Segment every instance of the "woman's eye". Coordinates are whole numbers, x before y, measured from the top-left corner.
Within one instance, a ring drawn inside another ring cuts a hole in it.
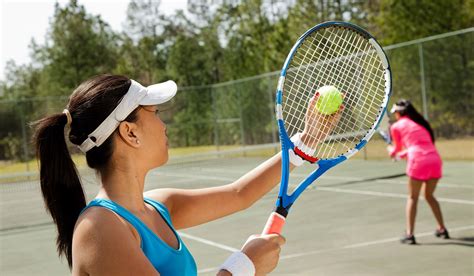
[[[155,115],[158,116],[160,114],[160,110],[156,109],[155,111]]]

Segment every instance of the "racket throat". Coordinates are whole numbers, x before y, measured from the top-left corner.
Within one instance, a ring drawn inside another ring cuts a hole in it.
[[[279,196],[278,199],[277,205],[274,210],[275,213],[277,213],[282,216],[286,218],[288,214],[289,210],[292,205],[292,204],[287,205],[289,206],[283,207],[283,201],[281,196]]]

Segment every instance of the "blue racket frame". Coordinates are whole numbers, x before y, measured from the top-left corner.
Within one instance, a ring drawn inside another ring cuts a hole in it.
[[[385,53],[373,36],[358,26],[351,23],[335,21],[331,21],[319,24],[310,29],[301,36],[292,48],[286,59],[281,72],[276,93],[276,115],[282,151],[282,171],[280,188],[275,211],[281,215],[286,217],[290,208],[295,201],[308,186],[312,184],[315,180],[328,170],[346,160],[356,153],[365,146],[376,130],[381,120],[385,113],[389,98],[392,92],[391,85],[392,79],[389,62]],[[374,39],[372,44],[376,47],[377,52],[383,63],[385,71],[386,93],[384,101],[384,106],[376,122],[371,129],[351,151],[332,159],[321,159],[316,162],[317,168],[302,182],[298,186],[290,195],[287,194],[289,182],[289,150],[294,150],[294,145],[287,133],[285,129],[285,124],[283,120],[282,109],[283,85],[289,64],[298,48],[307,36],[320,29],[329,26],[339,26],[353,29],[369,40]]]

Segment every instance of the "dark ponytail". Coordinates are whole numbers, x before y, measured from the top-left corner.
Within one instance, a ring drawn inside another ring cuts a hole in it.
[[[64,132],[67,119],[66,114],[57,114],[42,119],[36,122],[36,132],[35,137],[37,158],[40,162],[40,177],[41,189],[46,206],[53,219],[58,228],[57,247],[59,254],[64,254],[67,258],[68,262],[71,268],[72,262],[72,236],[74,227],[77,219],[81,211],[85,206],[86,202],[84,194],[75,165],[71,158],[65,139]]]
[[[434,133],[429,123],[415,108],[411,103],[410,101],[404,99],[400,99],[396,104],[398,106],[402,107],[403,109],[399,111],[397,112],[399,112],[401,116],[408,116],[411,120],[425,128],[429,133],[433,143],[434,145],[435,141]]]
[[[81,211],[86,205],[86,200],[77,170],[69,152],[64,135],[67,118],[66,114],[57,114],[42,119],[34,123],[35,131],[34,141],[36,145],[37,157],[40,162],[40,176],[41,188],[45,204],[55,223],[58,231],[57,244],[58,254],[66,256],[70,269],[72,265],[72,240],[74,228]],[[127,77],[113,75],[100,75],[84,82],[76,88],[69,100],[67,107],[72,119],[68,138],[74,145],[80,145],[100,124],[113,110],[127,92],[131,82]],[[113,134],[101,146],[91,149],[86,154],[86,159],[89,167],[96,169],[99,173],[103,173],[106,169],[113,152]],[[137,109],[124,120],[134,123],[137,119]]]

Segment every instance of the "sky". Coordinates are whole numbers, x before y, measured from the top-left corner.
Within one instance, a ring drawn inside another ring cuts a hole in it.
[[[57,1],[63,6],[69,0],[0,0],[0,80],[4,80],[4,69],[7,61],[13,59],[17,65],[30,63],[29,50],[28,46],[33,37],[38,44],[43,44],[44,40],[49,24],[54,12],[54,6]],[[79,3],[85,6],[87,13],[96,15],[100,14],[103,20],[110,24],[113,30],[118,31],[122,31],[122,24],[125,20],[127,7],[130,0],[78,0]],[[161,0],[161,7],[164,13],[169,14],[173,13],[177,9],[186,9],[187,0]]]

